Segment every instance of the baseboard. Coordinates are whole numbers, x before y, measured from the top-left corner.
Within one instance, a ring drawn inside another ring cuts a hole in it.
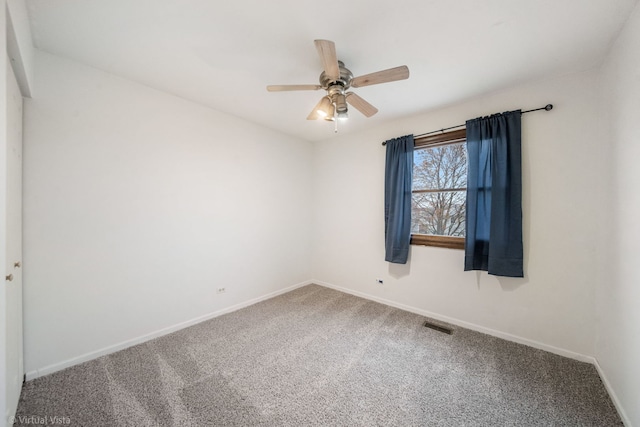
[[[624,426],[629,427],[633,427],[619,399],[607,377],[604,371],[596,358],[595,357],[593,363],[615,407],[623,422]]]
[[[168,334],[202,322],[255,304],[313,283],[312,281],[305,281],[256,298],[219,310],[152,332],[148,334],[113,345],[53,364],[26,373],[26,379],[29,380],[53,373],[81,363],[89,361],[97,358]]]
[[[353,295],[410,312],[428,317],[468,329],[521,344],[580,361],[594,364],[595,357],[585,355],[532,340],[489,328],[436,313],[414,307],[371,295],[367,293],[356,291],[313,279],[312,283]]]

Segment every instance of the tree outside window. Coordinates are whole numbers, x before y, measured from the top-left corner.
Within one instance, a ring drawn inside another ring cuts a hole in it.
[[[465,213],[467,169],[466,148],[464,144],[464,130],[433,136],[427,141],[416,140],[414,155],[413,186],[412,195],[412,243],[430,245],[461,248],[464,244],[465,228]]]

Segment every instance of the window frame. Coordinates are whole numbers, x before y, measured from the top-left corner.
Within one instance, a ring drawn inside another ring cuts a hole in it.
[[[421,149],[466,142],[466,128],[415,138],[414,143],[414,150]],[[410,244],[415,245],[439,247],[455,249],[464,249],[465,243],[465,237],[417,234],[411,234]],[[412,188],[412,194],[414,192]]]

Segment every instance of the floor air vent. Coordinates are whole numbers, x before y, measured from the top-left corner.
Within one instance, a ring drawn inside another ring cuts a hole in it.
[[[433,329],[437,331],[451,335],[453,331],[451,329],[438,325],[435,324],[428,321],[425,321],[423,326],[427,327],[428,328]]]

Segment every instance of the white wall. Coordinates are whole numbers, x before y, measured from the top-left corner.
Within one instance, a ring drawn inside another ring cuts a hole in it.
[[[640,426],[640,308],[640,271],[637,266],[640,259],[640,194],[638,190],[640,183],[640,82],[640,7],[637,6],[612,49],[604,65],[603,76],[604,99],[603,112],[607,114],[606,131],[603,141],[611,152],[611,198],[607,201],[608,217],[602,226],[609,231],[605,246],[608,254],[607,267],[598,288],[598,313],[596,355],[601,368],[626,418],[626,425]]]
[[[310,278],[310,198],[312,148],[310,144],[140,85],[51,55],[36,51],[35,97],[25,101],[24,205],[25,363],[30,377],[65,366],[66,362],[90,353],[274,292]],[[226,294],[216,294],[217,287],[226,287]]]
[[[314,249],[313,277],[318,281],[424,312],[429,312],[440,318],[586,360],[594,354],[596,258],[599,242],[594,232],[599,226],[597,213],[601,206],[604,166],[601,162],[602,144],[598,137],[598,70],[549,79],[402,120],[364,132],[319,142],[314,145]],[[527,109],[543,106],[552,102],[555,107],[551,112],[537,112],[523,116],[523,187],[525,279],[497,278],[484,273],[463,271],[463,251],[440,248],[413,246],[406,267],[384,262],[383,201],[385,149],[380,145],[383,140],[411,133],[416,134],[462,123],[471,118],[518,108]],[[385,280],[382,286],[375,283],[377,276]]]

